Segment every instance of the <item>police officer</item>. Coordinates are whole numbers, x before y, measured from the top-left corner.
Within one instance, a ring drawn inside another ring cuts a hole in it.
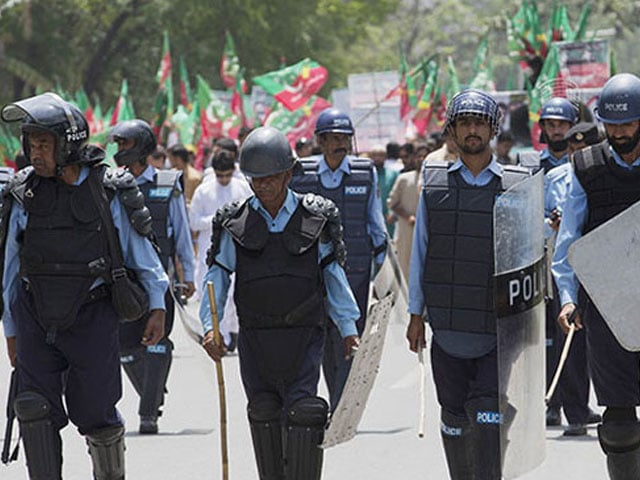
[[[204,280],[214,282],[219,316],[226,299],[230,273],[236,272],[235,299],[240,326],[238,345],[241,375],[248,402],[248,415],[260,479],[315,480],[321,478],[322,456],[321,444],[329,407],[323,399],[316,396],[326,332],[327,315],[334,322],[342,338],[342,356],[348,355],[358,344],[356,325],[359,313],[342,267],[345,253],[338,210],[332,202],[314,194],[298,195],[287,187],[296,161],[285,135],[272,128],[261,127],[249,134],[240,151],[240,168],[249,180],[255,195],[246,200],[233,202],[220,209],[214,221],[211,247],[208,260],[210,268]],[[214,344],[208,296],[204,295],[200,313],[205,333],[204,347],[216,362],[225,352]]]
[[[156,149],[155,134],[144,120],[136,119],[120,122],[111,129],[109,140],[117,143],[118,151],[114,157],[117,164],[127,169],[134,177],[145,198],[145,202],[151,213],[153,231],[160,250],[160,258],[166,272],[173,271],[173,259],[176,255],[182,264],[186,286],[184,293],[188,299],[195,292],[194,281],[195,259],[181,182],[182,172],[178,170],[157,170],[146,160]],[[122,366],[140,397],[139,411],[140,419],[139,433],[154,434],[158,432],[157,420],[164,401],[164,395],[172,358],[173,344],[169,338],[174,320],[174,300],[170,289],[165,296],[166,311],[165,334],[158,344],[150,346],[141,345],[140,340],[143,330],[143,321],[129,323],[121,325],[120,333]]]
[[[348,280],[357,300],[361,315],[357,325],[359,334],[363,333],[367,313],[372,257],[378,266],[383,262],[387,244],[386,230],[379,193],[377,173],[371,160],[358,158],[351,155],[354,130],[351,120],[345,113],[330,107],[319,115],[315,128],[316,140],[323,152],[321,156],[301,159],[299,173],[292,178],[291,189],[301,193],[315,193],[331,199],[342,212],[348,212],[344,217],[344,235],[348,253],[346,268]],[[342,355],[341,338],[337,329],[330,323],[323,370],[329,391],[331,410],[336,408],[349,372],[351,362]]]
[[[538,154],[537,152],[523,152],[518,155],[518,163],[535,171],[542,169],[546,172],[568,161],[568,142],[564,135],[577,123],[578,110],[568,99],[560,97],[553,97],[543,105],[540,113],[539,124],[541,130],[540,141],[548,147]]]
[[[77,108],[50,92],[6,105],[1,112],[3,121],[22,121],[21,127],[24,151],[32,166],[21,170],[8,188],[3,207],[1,229],[4,251],[3,292],[4,307],[3,318],[11,362],[17,367],[20,389],[13,407],[19,420],[30,479],[61,479],[62,449],[59,431],[71,420],[86,439],[93,463],[94,479],[124,479],[124,426],[115,406],[122,394],[118,348],[118,317],[112,304],[109,291],[111,259],[99,208],[111,213],[126,267],[134,271],[148,294],[151,309],[141,340],[146,345],[154,345],[162,338],[164,326],[164,294],[168,281],[151,243],[141,235],[149,234],[150,219],[134,180],[129,174],[94,165],[104,158],[103,150],[88,145],[89,129],[86,119]],[[102,188],[110,200],[109,206],[100,204]],[[63,406],[63,394],[68,413]]]
[[[423,180],[416,220],[409,279],[409,308],[411,316],[407,334],[410,349],[415,352],[426,345],[423,313],[433,332],[431,351],[432,366],[438,401],[441,407],[442,438],[451,479],[497,480],[501,478],[500,424],[497,355],[496,317],[493,305],[493,206],[497,195],[528,176],[528,170],[521,167],[500,165],[490,147],[490,141],[499,131],[500,111],[495,100],[482,90],[468,89],[455,96],[448,105],[445,128],[460,152],[456,163],[424,161],[422,176]]]
[[[585,330],[575,332],[558,387],[558,393],[547,412],[547,425],[560,425],[560,403],[569,424],[562,435],[566,436],[581,436],[587,434],[586,424],[596,424],[602,421],[602,417],[588,407],[590,384],[586,347]],[[560,225],[571,176],[571,163],[566,163],[549,170],[545,176],[545,214],[547,218],[544,235],[554,242]],[[569,155],[589,145],[600,143],[597,127],[594,123],[581,122],[570,129],[565,135],[569,145]],[[553,320],[556,325],[549,325],[551,331],[558,330],[552,340],[557,346],[564,345],[564,335],[557,326],[557,313],[555,318],[547,317],[549,321]],[[559,312],[559,303],[556,286],[552,284],[555,294],[553,301],[556,306],[552,312]],[[552,371],[557,367],[557,358],[548,365]],[[547,374],[551,379],[554,370]]]
[[[603,142],[574,153],[569,189],[558,236],[553,265],[553,273],[557,283],[562,307],[557,319],[564,331],[568,331],[570,315],[578,308],[579,314],[575,316],[575,325],[579,330],[585,323],[587,344],[593,383],[599,404],[606,407],[598,433],[600,444],[607,457],[609,476],[615,480],[640,478],[640,426],[636,414],[636,407],[640,402],[640,388],[639,353],[625,350],[616,340],[586,293],[579,286],[567,258],[568,248],[578,238],[602,224],[640,199],[640,78],[623,72],[609,79],[601,91],[596,117],[604,126],[607,139]]]

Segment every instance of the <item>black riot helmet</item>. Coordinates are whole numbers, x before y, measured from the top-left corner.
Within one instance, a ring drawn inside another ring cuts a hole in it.
[[[103,159],[105,155],[96,155],[96,149],[89,150],[84,148],[89,140],[90,132],[87,120],[78,108],[51,92],[24,99],[4,106],[1,112],[2,120],[6,122],[22,121],[21,129],[23,150],[26,157],[30,160],[28,136],[32,132],[49,132],[55,137],[55,152],[54,157],[59,169],[69,164],[93,164]]]
[[[272,127],[259,127],[251,132],[244,141],[240,151],[240,169],[248,178],[258,178],[273,175],[284,172],[290,169],[294,166],[296,159],[293,153],[289,142],[284,134]]]
[[[156,149],[156,138],[150,126],[145,121],[138,119],[133,119],[120,122],[113,127],[107,141],[112,142],[121,139],[134,139],[135,142],[133,147],[119,151],[114,155],[114,159],[119,166],[128,166],[135,162],[145,164],[147,157],[153,153]]]

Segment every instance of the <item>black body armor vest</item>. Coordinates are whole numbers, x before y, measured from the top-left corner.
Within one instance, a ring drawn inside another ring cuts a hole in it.
[[[640,200],[640,168],[627,170],[617,164],[610,153],[608,141],[588,147],[574,153],[572,160],[575,173],[587,196],[588,214],[582,233],[586,234],[623,211],[633,204]]]
[[[503,166],[504,176],[500,178],[496,176],[485,186],[472,186],[465,183],[459,171],[448,172],[449,163],[434,162],[427,165],[423,174],[423,187],[426,194],[428,222],[428,246],[426,258],[425,274],[422,280],[425,303],[429,312],[429,321],[433,329],[460,331],[472,333],[496,333],[496,318],[494,306],[493,277],[494,271],[493,211],[496,196],[529,175],[529,171],[524,167]]]
[[[270,233],[263,217],[245,202],[233,217],[225,220],[222,225],[231,235],[236,246],[236,276],[235,299],[240,325],[244,328],[280,328],[324,325],[326,321],[324,302],[324,288],[321,269],[318,262],[318,243],[327,219],[320,215],[313,215],[300,204],[282,233]]]
[[[350,284],[355,291],[357,285],[370,281],[373,247],[367,229],[368,207],[369,196],[377,194],[373,190],[373,164],[369,159],[349,158],[350,175],[343,175],[341,184],[335,188],[327,188],[322,185],[318,172],[320,159],[311,157],[300,160],[303,172],[293,176],[289,186],[293,190],[300,193],[314,193],[332,200],[341,212],[344,229],[344,240],[347,250],[347,261],[345,267],[345,271]]]
[[[77,186],[71,186],[54,178],[44,178],[33,175],[25,182],[24,207],[29,217],[20,250],[20,275],[28,280],[28,288],[32,291],[38,316],[44,327],[53,331],[67,328],[73,323],[80,307],[85,301],[92,285],[98,277],[105,275],[110,266],[110,261],[104,228],[96,205],[91,194],[88,179]]]
[[[145,198],[145,203],[151,214],[152,220],[152,228],[158,245],[160,249],[160,258],[165,271],[168,269],[169,261],[175,254],[175,240],[174,236],[168,237],[169,204],[173,197],[183,195],[178,187],[181,176],[181,172],[170,170],[159,170],[154,176],[154,182],[148,182],[138,185]]]

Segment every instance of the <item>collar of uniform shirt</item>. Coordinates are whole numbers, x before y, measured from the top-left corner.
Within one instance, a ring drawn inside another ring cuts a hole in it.
[[[499,177],[503,177],[503,170],[501,166],[497,161],[496,155],[492,155],[491,160],[487,167],[482,170],[478,176],[479,177],[484,176],[485,172],[489,172]],[[463,170],[468,173],[470,173],[469,169],[466,166],[458,156],[458,159],[448,168],[448,172],[453,172],[457,170]]]
[[[632,170],[632,169],[637,167],[640,166],[640,158],[637,158],[631,165],[627,164],[613,148],[612,146],[609,146],[609,150],[611,153],[613,157],[615,162],[622,167],[628,170]]]
[[[86,166],[82,166],[78,178],[74,183],[73,185],[76,186],[80,185],[88,176],[90,171],[90,168]]]
[[[155,173],[156,175],[156,170],[152,165],[148,165],[147,167],[137,179],[136,179],[138,184],[144,183],[147,182],[153,182],[154,178]]]
[[[331,172],[341,171],[349,176],[351,174],[348,160],[351,156],[346,155],[336,170],[334,171],[331,170],[326,162],[324,155],[323,155],[320,161],[318,168],[318,174],[321,174],[327,171],[333,171]]]
[[[249,203],[250,207],[255,210],[263,216],[270,226],[274,227],[276,226],[271,223],[278,224],[277,230],[281,227],[282,231],[298,206],[299,201],[298,197],[289,189],[287,189],[287,195],[283,204],[275,218],[273,218],[263,206],[259,200],[255,195],[250,198]],[[269,230],[274,232],[273,228]]]
[[[557,158],[551,153],[549,149],[544,149],[540,154],[540,161],[547,160],[554,166],[558,166],[568,161],[568,153],[559,158]]]

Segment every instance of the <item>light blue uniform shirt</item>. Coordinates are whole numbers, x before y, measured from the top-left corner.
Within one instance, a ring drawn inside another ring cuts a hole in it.
[[[184,195],[176,196],[172,196],[169,202],[167,228],[167,234],[169,238],[174,234],[176,253],[182,265],[184,274],[184,280],[190,282],[194,282],[195,261],[195,257],[185,202]],[[136,180],[137,184],[141,185],[145,183],[153,183],[156,170],[153,166],[149,165]],[[178,188],[182,191],[179,183]]]
[[[545,221],[545,227],[544,234],[545,238],[551,237],[554,232],[547,221],[553,210],[557,210],[561,215],[563,211],[563,206],[568,193],[570,182],[571,166],[568,162],[548,171],[545,176],[544,181],[544,187],[545,195],[544,199]]]
[[[409,278],[409,314],[424,315],[425,307],[422,282],[425,270],[429,268],[426,261],[428,242],[428,226],[426,196],[423,185],[416,216],[413,244],[410,261]],[[465,358],[476,358],[487,353],[496,346],[496,335],[440,330],[435,330],[434,339],[442,349],[451,354]],[[449,167],[448,172],[459,171],[463,181],[469,185],[478,186],[484,186],[490,183],[496,176],[502,178],[503,171],[494,154],[489,165],[475,177],[460,159],[459,159]],[[429,312],[427,312],[426,319],[428,323]],[[428,165],[424,162],[423,169]]]
[[[124,208],[116,195],[110,203],[110,209],[120,242],[125,266],[134,271],[149,296],[150,304],[150,309],[165,309],[164,295],[168,285],[168,279],[156,252],[148,239],[141,236],[132,228]],[[3,298],[4,302],[3,323],[5,337],[12,337],[16,335],[16,328],[9,307],[16,295],[17,288],[19,288],[19,277],[18,273],[20,268],[18,235],[26,229],[28,216],[24,209],[18,202],[14,200],[11,211],[8,228],[5,251],[5,268],[3,274]],[[79,178],[73,185],[79,185],[88,177],[89,167],[82,167]],[[98,278],[94,283],[92,288],[104,283],[103,278]]]
[[[557,158],[547,149],[544,150],[540,152],[540,163],[542,167],[545,162],[549,163],[553,168],[554,168],[567,163],[568,161],[568,153],[559,158]]]
[[[586,193],[577,178],[575,172],[571,169],[567,198],[564,205],[563,216],[558,234],[552,266],[552,272],[559,291],[561,306],[570,303],[577,303],[578,281],[568,261],[568,249],[573,242],[582,236],[582,230],[587,219],[588,209]],[[636,159],[630,166],[612,149],[608,147],[616,164],[627,170],[631,170],[640,167],[640,158]]]
[[[359,310],[354,295],[349,287],[345,272],[337,262],[333,261],[322,269],[327,296],[326,301],[327,313],[336,325],[342,337],[357,335],[356,322],[360,316]],[[224,307],[230,283],[230,273],[236,270],[236,252],[235,245],[230,234],[223,229],[220,241],[220,248],[215,260],[229,270],[227,271],[214,263],[205,276],[203,284],[203,292],[207,291],[207,282],[210,281],[214,284],[218,318],[222,319],[224,315]],[[299,204],[299,198],[289,189],[284,203],[274,219],[255,196],[250,197],[249,206],[255,210],[265,219],[269,232],[276,233],[282,232],[285,228]],[[204,294],[200,309],[200,318],[205,333],[213,329],[212,324],[208,295]],[[334,251],[331,243],[319,242],[319,261]]]
[[[374,249],[384,244],[387,238],[387,232],[385,222],[382,211],[382,204],[379,194],[377,173],[375,168],[372,168],[373,174],[372,194],[369,195],[368,202],[366,227]],[[318,169],[318,175],[323,186],[328,189],[335,189],[341,184],[344,175],[350,175],[349,158],[354,158],[356,157],[346,156],[338,167],[334,171],[329,167],[323,155],[321,155]],[[384,260],[386,252],[382,252],[376,256],[375,261],[378,264],[382,264]]]

